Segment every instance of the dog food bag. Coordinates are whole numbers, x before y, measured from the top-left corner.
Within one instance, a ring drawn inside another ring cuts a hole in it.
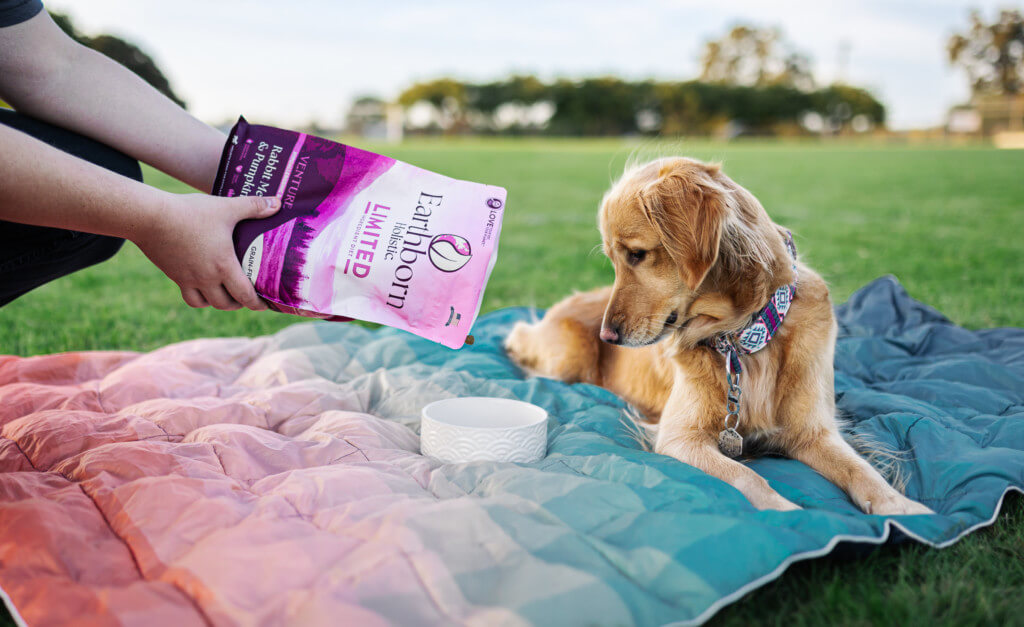
[[[269,218],[239,222],[233,234],[236,254],[259,295],[278,311],[328,319],[361,319],[403,329],[455,349],[463,345],[479,311],[484,289],[496,261],[506,190],[499,187],[453,179],[391,158],[307,134],[267,126],[251,125],[240,117],[225,146],[213,191],[219,196],[279,196],[281,211]]]

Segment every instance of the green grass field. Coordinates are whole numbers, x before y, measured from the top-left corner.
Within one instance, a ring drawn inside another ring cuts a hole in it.
[[[611,282],[614,272],[599,252],[595,212],[602,193],[630,155],[684,154],[723,162],[727,173],[758,196],[775,220],[793,230],[802,256],[831,283],[836,303],[879,274],[895,274],[913,296],[940,309],[955,322],[973,328],[1024,324],[1024,153],[979,148],[885,148],[868,145],[759,143],[713,144],[704,143],[642,144],[603,140],[468,140],[414,141],[398,146],[366,146],[447,175],[507,186],[509,196],[498,261],[483,304],[484,311],[515,305],[548,306],[569,292]],[[862,559],[827,558],[793,567],[782,578],[721,612],[714,621],[731,625],[755,622],[795,624],[1007,624],[1024,622],[1024,507],[1013,497],[998,523],[941,552],[916,546],[885,547]],[[198,337],[267,334],[302,320],[282,314],[191,310],[181,302],[177,289],[131,244],[112,261],[45,286],[0,310],[0,352],[24,355],[83,349],[149,350],[168,343]],[[153,185],[184,192],[185,187],[150,169],[146,176]]]

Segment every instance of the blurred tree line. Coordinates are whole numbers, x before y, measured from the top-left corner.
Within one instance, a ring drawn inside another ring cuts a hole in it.
[[[732,27],[723,38],[706,42],[701,60],[702,69],[700,79],[707,82],[760,86],[782,85],[794,87],[806,91],[812,90],[815,84],[808,55],[794,49],[783,37],[781,30],[777,28],[762,28],[741,24]]]
[[[964,69],[974,94],[1016,95],[1024,92],[1024,13],[1018,10],[1001,10],[993,23],[986,23],[978,11],[972,11],[969,16],[969,26],[964,32],[954,34],[947,43],[948,62]]]
[[[830,131],[839,132],[857,120],[861,128],[885,124],[885,107],[865,89],[839,84],[809,91],[786,85],[747,86],[697,80],[675,82],[653,81],[629,81],[612,77],[543,82],[532,76],[515,76],[503,81],[478,84],[446,79],[417,83],[402,92],[397,101],[406,109],[410,128],[427,132],[576,135],[581,136],[657,133],[706,135],[727,132],[731,125],[733,134],[772,135]],[[815,122],[807,123],[808,116],[814,116]]]
[[[949,129],[958,133],[973,133],[996,137],[1004,132],[1015,133],[1024,139],[1024,14],[1019,10],[1004,9],[997,12],[995,19],[989,22],[977,11],[970,12],[967,28],[951,36],[947,43],[947,58],[950,64],[964,70],[971,89],[970,103],[955,107],[950,115]],[[1023,139],[1016,139],[1013,145],[1021,148]]]
[[[55,12],[50,12],[51,18],[66,34],[79,43],[103,54],[128,68],[181,107],[186,108],[186,103],[175,93],[168,80],[151,57],[134,44],[113,35],[101,34],[93,37],[84,35],[77,30],[69,16]]]
[[[808,57],[787,44],[778,30],[738,25],[719,40],[707,42],[701,59],[702,72],[699,79],[684,81],[632,81],[611,77],[545,82],[533,76],[517,76],[489,83],[470,83],[447,78],[417,83],[402,91],[397,102],[406,109],[406,128],[415,132],[576,135],[581,136],[638,134],[739,135],[788,135],[867,130],[885,123],[885,108],[867,89],[839,84],[816,88]]]

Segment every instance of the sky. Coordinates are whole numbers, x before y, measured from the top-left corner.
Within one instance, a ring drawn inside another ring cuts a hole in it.
[[[153,57],[197,117],[216,124],[244,115],[251,121],[288,127],[316,121],[327,127],[339,126],[351,101],[365,94],[391,99],[413,82],[446,76],[475,81],[499,80],[513,73],[536,75],[544,79],[615,75],[630,79],[686,80],[698,77],[702,46],[740,22],[780,28],[793,47],[810,55],[820,85],[839,79],[871,89],[887,107],[889,128],[904,129],[942,125],[949,107],[968,99],[967,81],[962,71],[948,66],[944,45],[952,33],[965,29],[970,8],[978,8],[990,20],[1006,2],[945,0],[798,2],[787,0],[711,0],[557,1],[551,0],[415,2],[406,0],[359,2],[319,0],[43,0],[48,9],[70,14],[79,29],[86,34],[111,33],[133,42]],[[843,46],[848,49],[846,64],[839,63]]]

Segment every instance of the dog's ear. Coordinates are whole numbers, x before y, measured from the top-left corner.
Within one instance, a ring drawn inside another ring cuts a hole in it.
[[[657,179],[642,190],[640,200],[647,218],[658,233],[665,249],[679,267],[683,278],[690,290],[696,291],[718,257],[726,211],[724,195],[727,191],[714,179],[719,170],[717,165],[708,165],[683,159],[665,161],[660,168]]]

